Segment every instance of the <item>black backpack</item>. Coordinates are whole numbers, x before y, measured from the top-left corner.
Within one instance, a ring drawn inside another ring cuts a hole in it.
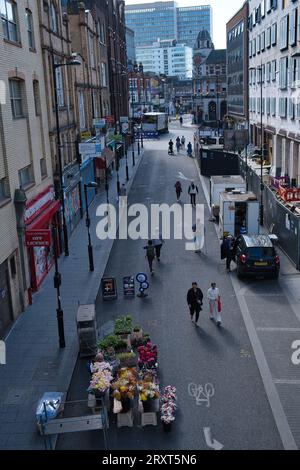
[[[147,257],[150,258],[154,258],[155,256],[155,250],[153,245],[150,246],[150,244],[147,248]]]

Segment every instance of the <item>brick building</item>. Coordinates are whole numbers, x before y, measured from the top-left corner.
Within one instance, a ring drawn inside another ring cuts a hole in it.
[[[13,321],[28,303],[28,289],[39,285],[52,263],[52,249],[39,248],[25,249],[25,228],[47,228],[59,208],[59,203],[55,203],[52,185],[52,174],[47,109],[49,109],[44,88],[45,81],[42,54],[39,37],[39,26],[40,18],[38,8],[43,3],[35,0],[22,1],[3,0],[0,6],[1,23],[0,32],[0,81],[4,93],[0,101],[0,275],[0,338],[4,335]]]

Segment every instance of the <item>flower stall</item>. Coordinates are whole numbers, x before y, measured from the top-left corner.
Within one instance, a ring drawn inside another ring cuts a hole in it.
[[[152,343],[149,334],[145,333],[140,326],[133,327],[132,317],[128,316],[118,318],[115,322],[114,333],[107,336],[98,343],[98,351],[93,361],[89,366],[91,377],[90,384],[88,388],[90,406],[94,413],[98,411],[97,402],[104,404],[109,408],[110,399],[113,404],[112,410],[117,419],[117,427],[125,426],[132,427],[134,423],[134,415],[139,412],[141,426],[157,425],[157,412],[161,413],[161,421],[165,431],[169,431],[174,420],[177,407],[176,387],[167,386],[161,395],[158,374],[158,347]]]

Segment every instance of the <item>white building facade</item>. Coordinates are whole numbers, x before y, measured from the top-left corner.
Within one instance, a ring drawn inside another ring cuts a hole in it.
[[[261,120],[263,125],[263,133],[264,158],[271,166],[271,174],[278,177],[288,175],[293,186],[300,186],[300,44],[300,2],[287,0],[249,0],[249,112],[251,141],[260,148],[261,142]]]
[[[183,79],[192,78],[193,68],[193,51],[191,47],[186,46],[183,44],[178,44],[174,41],[161,41],[155,43],[151,46],[137,48],[136,52],[137,60],[138,62],[142,62],[145,72],[152,72],[158,75],[162,74],[167,76],[174,77],[176,76]]]

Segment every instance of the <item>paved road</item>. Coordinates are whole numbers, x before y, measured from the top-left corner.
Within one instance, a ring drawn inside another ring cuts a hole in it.
[[[169,240],[163,249],[161,266],[155,266],[155,275],[152,280],[148,300],[125,301],[121,298],[115,302],[103,304],[99,298],[97,307],[99,322],[110,326],[114,318],[124,314],[132,314],[137,324],[143,325],[159,348],[160,379],[162,385],[174,384],[177,388],[180,408],[177,421],[171,435],[164,434],[161,428],[141,428],[137,424],[133,429],[124,428],[119,430],[111,423],[108,439],[110,449],[207,449],[203,429],[209,426],[213,439],[218,440],[227,449],[282,449],[282,443],[272,413],[245,325],[244,318],[230,278],[219,258],[219,244],[213,223],[207,222],[207,252],[204,256],[185,251],[184,241]],[[174,203],[174,185],[179,172],[196,181],[199,177],[194,161],[183,154],[171,158],[166,155],[168,137],[148,146],[130,194],[129,203]],[[186,302],[186,292],[195,279],[205,293],[211,281],[216,281],[223,295],[224,325],[220,331],[208,318],[208,306],[205,302],[198,329],[189,319]],[[105,274],[116,276],[121,280],[123,276],[134,274],[147,269],[143,251],[144,241],[115,241]],[[57,449],[103,449],[102,435],[97,432],[60,437]],[[84,399],[89,379],[85,360],[79,360],[74,373],[68,400]],[[209,407],[197,405],[195,399],[189,396],[188,387],[192,382],[198,385],[213,384],[215,392]],[[257,305],[257,295],[253,284],[249,288],[251,306]],[[191,128],[177,131],[185,134],[188,140],[192,135]],[[183,181],[185,192],[185,202],[188,202],[187,191],[188,183]],[[201,189],[198,202],[206,203],[204,195]],[[258,310],[257,319],[262,318],[262,311]],[[206,207],[206,221],[210,218]],[[284,297],[281,302],[287,303]]]

